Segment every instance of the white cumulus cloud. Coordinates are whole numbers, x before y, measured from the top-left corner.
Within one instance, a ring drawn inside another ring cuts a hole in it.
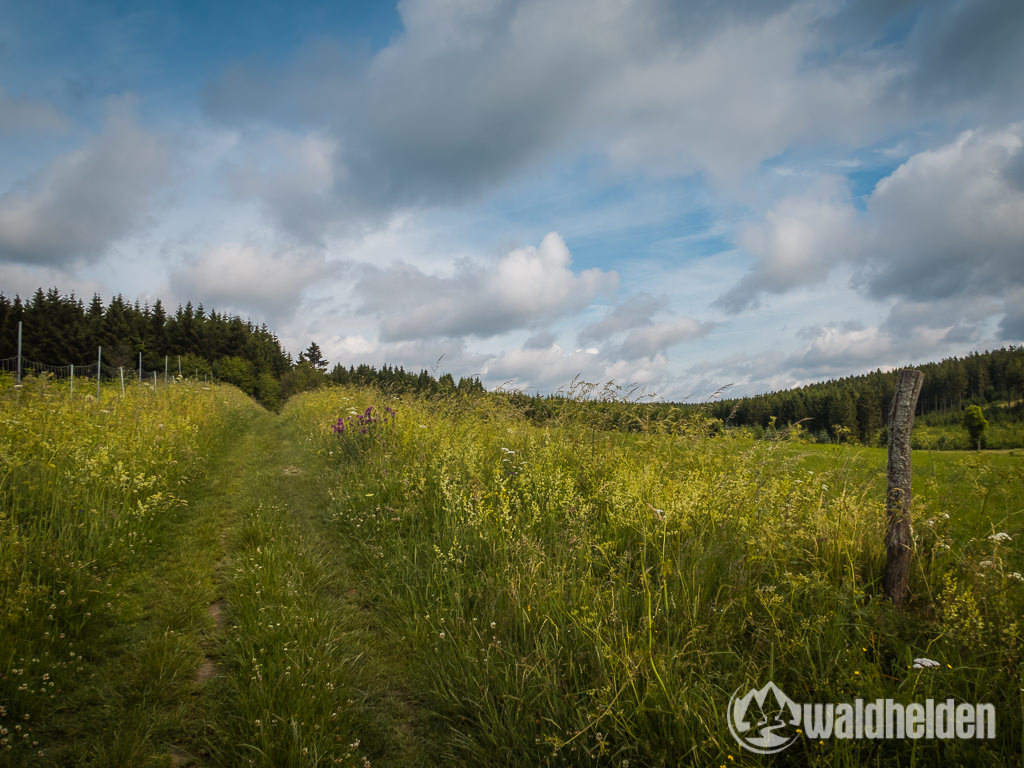
[[[785,199],[765,215],[763,221],[745,226],[739,233],[738,240],[743,249],[755,257],[755,264],[745,277],[718,300],[717,304],[728,311],[737,312],[757,303],[760,293],[781,294],[798,287],[817,284],[823,281],[834,266],[856,248],[858,233],[857,215],[843,181],[825,178],[814,191]]]
[[[515,329],[530,328],[582,310],[600,293],[614,291],[618,284],[617,274],[594,268],[578,272],[572,269],[571,255],[563,239],[556,233],[548,233],[538,247],[527,247],[513,250],[491,265],[465,259],[456,262],[454,275],[428,274],[408,264],[395,264],[385,268],[363,265],[357,269],[361,274],[353,292],[362,298],[362,312],[380,317],[381,338],[388,341],[436,337],[493,336]]]
[[[711,328],[711,324],[700,322],[692,318],[682,318],[677,320],[654,323],[648,326],[632,330],[626,336],[619,349],[619,356],[630,360],[641,357],[651,357],[663,352],[683,342],[697,338],[707,333]]]
[[[1004,312],[1010,319],[1001,325],[1005,331],[1017,327],[1011,298],[1024,284],[1024,122],[995,129],[966,131],[949,143],[917,153],[878,183],[860,212],[840,187],[833,183],[813,193],[783,200],[759,222],[742,230],[737,240],[756,258],[750,272],[716,302],[727,311],[737,312],[756,304],[760,296],[823,283],[834,268],[844,263],[853,272],[853,285],[878,301],[895,302],[888,325],[919,325],[930,314],[931,329],[944,329],[960,340],[975,336],[977,325]],[[943,302],[944,310],[928,311],[927,305]],[[949,316],[953,304],[957,304],[957,316]],[[961,319],[968,323],[953,330]]]
[[[1024,285],[1024,162],[1024,122],[998,129],[966,131],[951,143],[915,155],[877,185],[869,201],[867,219],[869,227],[860,258],[867,264],[868,289],[877,297],[906,296],[918,299],[946,298],[955,294],[998,295],[1007,287]]]
[[[292,315],[301,303],[305,289],[316,280],[331,272],[320,255],[300,250],[271,251],[240,243],[224,243],[209,248],[200,255],[185,262],[171,273],[169,283],[171,289],[176,295],[196,302],[201,301],[209,308],[231,311],[263,318],[283,319]]]

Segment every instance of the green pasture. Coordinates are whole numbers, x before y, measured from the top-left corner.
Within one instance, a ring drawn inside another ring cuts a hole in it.
[[[623,434],[588,421],[588,408],[565,408],[558,419],[537,427],[507,399],[489,395],[393,396],[370,389],[332,388],[294,397],[273,415],[229,387],[174,382],[163,388],[104,389],[102,398],[36,379],[19,388],[6,380],[0,391],[0,765],[205,766],[346,766],[1013,765],[1024,755],[1021,647],[1024,609],[1024,457],[1010,453],[914,451],[914,553],[908,605],[897,611],[882,598],[885,449],[710,435],[700,416],[670,434],[649,423]],[[726,725],[730,696],[772,682],[801,702],[928,698],[994,704],[998,717],[994,740],[867,740],[803,739],[771,758],[743,750]],[[939,662],[937,667],[914,669],[920,656]]]

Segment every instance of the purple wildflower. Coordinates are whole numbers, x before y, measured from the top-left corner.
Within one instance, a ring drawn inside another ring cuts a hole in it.
[[[384,416],[380,415],[380,411],[375,411],[372,404],[361,414],[351,416],[347,418],[339,417],[336,423],[332,425],[333,432],[340,437],[353,428],[358,427],[360,434],[369,435],[381,425],[394,422],[396,411],[389,406],[383,406]]]

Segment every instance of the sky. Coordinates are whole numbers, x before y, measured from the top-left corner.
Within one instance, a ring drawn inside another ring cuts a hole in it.
[[[202,306],[268,324],[294,356],[316,340],[330,364],[387,364],[479,377],[486,386],[551,394],[579,377],[668,400],[701,401],[724,386],[741,396],[1024,341],[1024,5],[1020,0],[796,0],[403,0],[399,2],[69,2],[0,0],[0,293],[27,296],[39,288]]]

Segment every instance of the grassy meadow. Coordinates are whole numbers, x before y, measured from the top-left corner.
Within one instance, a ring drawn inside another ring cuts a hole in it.
[[[187,651],[172,634],[155,638],[140,636],[137,630],[151,609],[143,603],[164,598],[137,588],[138,574],[154,567],[175,522],[188,513],[189,484],[208,470],[209,463],[246,415],[256,411],[250,400],[234,388],[183,383],[168,386],[128,385],[122,398],[120,385],[104,385],[98,403],[95,386],[79,381],[73,396],[68,384],[30,378],[20,388],[7,376],[0,379],[0,760],[12,765],[75,764],[94,758],[110,764],[132,765],[132,755],[121,752],[129,735],[123,728],[160,728],[160,715],[152,705],[167,693],[162,684],[174,682],[165,665]],[[140,658],[137,669],[126,663],[130,656]]]
[[[915,452],[915,551],[909,605],[898,612],[879,597],[884,554],[885,449],[707,436],[700,420],[672,435],[650,423],[630,434],[602,430],[581,403],[547,426],[534,426],[506,400],[496,396],[396,397],[372,389],[332,388],[293,397],[278,415],[264,411],[231,387],[190,384],[105,389],[102,399],[59,383],[30,379],[19,389],[5,379],[0,396],[0,764],[125,766],[702,765],[1012,765],[1024,756],[1024,702],[1021,649],[1024,608],[1024,457],[1009,454]],[[802,739],[772,759],[744,752],[726,727],[726,708],[733,691],[761,686],[771,680],[798,701],[955,699],[996,705],[998,733],[993,741],[813,741]],[[913,669],[921,656],[940,662],[936,668]]]
[[[1024,458],[1005,455],[916,454],[915,465],[916,554],[908,609],[896,612],[879,597],[884,558],[885,449],[707,438],[703,434],[609,433],[588,426],[585,407],[549,429],[532,427],[496,398],[394,401],[369,392],[330,390],[300,398],[286,414],[301,421],[331,471],[332,519],[356,549],[426,708],[435,715],[447,758],[456,764],[589,765],[761,764],[762,759],[741,752],[726,728],[725,707],[734,689],[774,682],[802,702],[888,697],[907,702],[926,697],[995,703],[1000,727],[995,742],[797,742],[775,764],[848,765],[1017,764],[1022,754],[1021,624],[1024,619],[1024,559],[1018,541],[1024,533]],[[361,413],[369,405],[393,407],[396,417],[339,435],[328,428],[335,418]],[[940,660],[939,669],[911,669],[914,657]]]

